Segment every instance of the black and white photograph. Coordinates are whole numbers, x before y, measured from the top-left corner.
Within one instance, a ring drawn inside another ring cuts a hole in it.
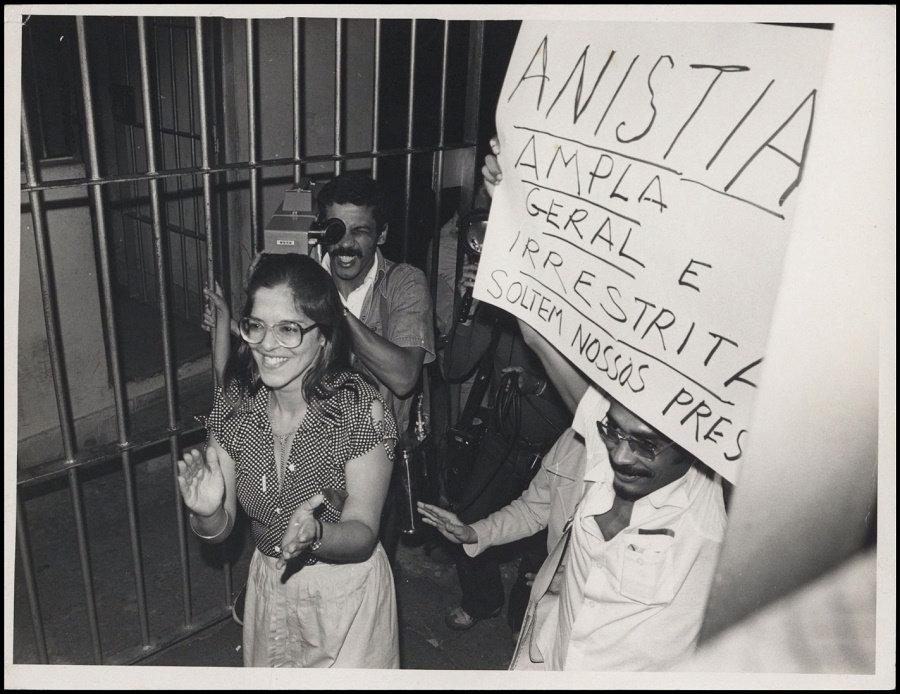
[[[208,688],[489,689],[893,689],[896,685],[896,7],[892,5],[47,5],[4,6],[5,84],[4,688],[13,689]]]

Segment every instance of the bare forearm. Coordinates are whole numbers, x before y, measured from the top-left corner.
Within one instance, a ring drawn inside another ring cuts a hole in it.
[[[353,351],[372,372],[380,382],[384,384],[398,397],[406,397],[415,386],[419,378],[424,355],[420,350],[401,347],[378,335],[349,312],[346,318],[353,343]]]
[[[574,413],[589,384],[587,378],[564,356],[544,338],[529,330],[523,330],[522,334],[525,342],[539,358],[549,378],[570,411]]]
[[[323,523],[321,545],[315,554],[319,558],[333,561],[362,562],[369,558],[377,542],[377,535],[366,523],[356,520],[349,520],[336,523]]]

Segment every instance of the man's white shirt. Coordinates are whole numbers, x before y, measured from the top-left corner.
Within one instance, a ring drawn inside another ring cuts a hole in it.
[[[594,517],[610,510],[614,499],[613,474],[608,455],[595,423],[607,415],[608,401],[592,387],[579,404],[572,427],[585,438],[588,459],[585,474],[586,492],[574,515],[565,562],[566,566],[560,597],[556,635],[545,658],[548,669],[601,670],[667,670],[691,654],[694,649],[725,528],[726,519],[720,482],[702,468],[691,468],[684,476],[634,503],[630,525],[606,542]]]
[[[346,298],[339,294],[344,305],[356,318],[360,317],[365,298],[369,290],[375,282],[379,265],[377,256],[361,285],[350,292]],[[331,275],[330,258],[328,253],[324,253],[321,264]]]

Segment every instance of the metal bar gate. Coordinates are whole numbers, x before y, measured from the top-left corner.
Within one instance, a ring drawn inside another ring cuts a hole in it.
[[[413,156],[432,153],[435,202],[432,261],[429,270],[432,297],[436,290],[443,154],[449,149],[474,148],[478,95],[466,99],[465,143],[448,148],[445,141],[445,112],[447,104],[447,70],[450,22],[443,20],[438,142],[429,146],[413,146],[417,20],[411,20],[406,147],[379,150],[379,118],[382,20],[374,20],[373,145],[368,152],[344,152],[342,124],[344,114],[342,61],[345,41],[341,19],[335,20],[334,82],[335,90],[334,154],[301,157],[302,112],[301,91],[302,21],[292,19],[293,157],[261,160],[257,138],[258,116],[255,95],[259,70],[255,47],[256,20],[246,19],[246,46],[250,158],[239,163],[214,163],[211,146],[208,47],[209,20],[194,18],[194,55],[189,57],[189,80],[196,78],[198,103],[190,97],[190,111],[199,110],[200,167],[196,167],[192,143],[190,168],[164,169],[158,165],[161,101],[154,92],[147,17],[136,18],[146,157],[146,172],[102,177],[97,128],[85,17],[76,17],[77,47],[87,151],[86,178],[42,182],[33,143],[33,122],[23,94],[21,134],[25,177],[20,191],[27,196],[33,223],[41,293],[54,389],[64,453],[64,458],[17,471],[17,544],[39,662],[48,664],[47,637],[35,575],[31,539],[21,492],[27,487],[55,478],[64,478],[69,491],[76,532],[79,564],[94,664],[136,663],[170,645],[227,617],[232,593],[231,566],[223,563],[222,607],[211,614],[196,615],[192,603],[186,525],[175,476],[182,443],[202,431],[198,424],[179,421],[178,386],[173,348],[168,245],[159,182],[174,179],[180,189],[182,176],[199,176],[202,181],[202,229],[206,244],[206,275],[210,285],[217,275],[220,242],[213,217],[215,174],[227,171],[249,172],[252,251],[262,248],[261,175],[264,169],[291,164],[295,183],[300,180],[304,165],[331,160],[337,175],[349,160],[370,159],[373,176],[377,178],[380,158],[405,156],[403,254],[407,258]],[[78,451],[60,325],[58,291],[51,262],[44,191],[61,188],[82,188],[88,190],[99,259],[100,306],[108,333],[108,355],[117,430],[116,445]],[[148,435],[136,436],[130,424],[116,315],[116,295],[106,219],[109,203],[105,194],[109,185],[143,182],[148,186],[163,359],[166,415],[164,424]],[[109,653],[103,652],[82,498],[82,472],[90,466],[119,459],[125,482],[125,496],[140,645]],[[182,615],[182,628],[175,633],[153,635],[149,626],[143,556],[138,528],[133,452],[158,444],[167,444],[175,501]],[[483,46],[483,22],[471,22],[469,34],[469,80],[479,89]],[[169,54],[170,69],[174,71],[174,54]]]

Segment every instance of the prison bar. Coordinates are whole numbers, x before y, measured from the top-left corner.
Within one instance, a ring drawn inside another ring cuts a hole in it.
[[[302,47],[300,18],[294,17],[292,21],[292,51],[293,105],[294,151],[294,158],[299,161],[301,154],[302,127],[301,96],[301,55]],[[294,185],[299,187],[302,177],[302,168],[301,164],[294,164]]]
[[[113,292],[113,282],[110,264],[110,250],[106,224],[103,189],[97,185],[89,187],[94,209],[94,220],[100,268],[101,292],[101,307],[104,313],[108,336],[109,363],[115,407],[119,443],[123,448],[121,458],[125,487],[125,493],[134,575],[138,615],[142,646],[148,646],[150,642],[149,627],[146,606],[146,596],[130,452],[124,447],[128,445],[128,417],[127,404],[118,339]],[[96,127],[84,17],[79,16],[75,19],[84,110],[84,121],[88,150],[88,174],[92,180],[99,180],[100,172]]]
[[[190,47],[190,32],[189,29],[186,33],[186,46],[185,51],[188,61],[187,79],[188,83],[189,128],[193,131],[195,122],[194,91],[194,59],[191,54]],[[204,262],[199,243],[194,243],[195,259],[197,270],[200,275],[197,288],[198,300],[198,310],[201,315],[204,309],[205,299],[203,292],[203,274]],[[196,240],[199,235],[200,217],[199,202],[194,193],[192,206],[193,214],[193,228]],[[191,167],[196,169],[196,143],[192,138],[190,142],[191,162]],[[197,191],[197,175],[191,177],[191,191]],[[207,282],[212,287],[213,273],[208,273]],[[199,136],[195,139],[199,142]],[[185,283],[187,287],[187,277]]]
[[[340,156],[342,147],[342,131],[341,127],[342,105],[343,76],[342,69],[342,20],[336,17],[335,24],[335,88],[334,111],[334,153],[336,157]],[[334,170],[336,176],[341,174],[342,170],[342,163],[340,159],[336,158],[334,162]]]
[[[195,17],[195,41],[198,99],[201,134],[201,161],[203,172],[204,229],[206,234],[207,252],[207,280],[210,288],[215,289],[217,276],[216,270],[215,253],[217,246],[213,231],[212,208],[212,183],[209,171],[210,157],[209,144],[208,105],[205,76],[205,45],[201,17]],[[226,604],[230,605],[232,594],[231,561],[222,552],[225,598]],[[214,363],[214,355],[210,356]]]
[[[92,644],[93,655],[95,664],[102,664],[102,652],[99,628],[90,562],[80,485],[78,477],[78,469],[72,468],[68,470],[68,482],[73,510],[81,571],[86,603],[86,607]]]
[[[432,304],[434,325],[437,325],[437,288],[440,246],[441,213],[443,174],[443,151],[439,148],[435,155],[433,188],[435,197],[434,225],[431,244],[431,263],[429,275],[429,287],[433,299]],[[444,20],[442,50],[440,91],[438,131],[438,146],[443,148],[445,137],[445,117],[447,82],[449,38],[450,20]]]
[[[256,75],[257,71],[254,30],[256,22],[248,17],[246,21],[247,98],[248,103],[249,152],[250,174],[251,232],[251,254],[254,256],[263,249],[262,226],[260,215],[260,190],[259,169],[255,167],[259,154],[258,150],[257,129]]]
[[[485,25],[483,20],[470,24],[469,41],[469,62],[467,74],[467,85],[464,132],[463,137],[466,141],[477,142],[479,127],[479,108],[481,91]],[[468,209],[473,205],[477,187],[473,184],[469,192]]]
[[[417,20],[412,18],[411,23],[408,98],[407,151],[412,149],[413,144],[414,126],[415,73],[416,61],[416,48]],[[407,263],[408,257],[410,225],[411,188],[413,155],[410,151],[406,158],[406,170],[404,196],[404,233],[402,247],[402,261]]]
[[[46,641],[35,579],[29,540],[30,536],[27,529],[25,514],[20,494],[16,504],[16,527],[18,544],[31,615],[33,631],[40,663],[45,664],[49,662],[46,645]]]
[[[169,41],[169,77],[171,92],[170,100],[173,129],[178,129],[178,102],[175,71],[174,32],[172,24],[168,27]],[[189,315],[188,296],[186,283],[187,271],[187,264],[185,252],[185,240],[184,235],[178,235],[178,242],[180,246],[181,274],[183,282],[183,303],[185,316]],[[178,224],[184,230],[184,213],[183,190],[181,176],[175,179],[177,188]],[[176,167],[181,168],[181,150],[178,135],[173,135],[173,142]],[[159,34],[154,30],[157,70],[159,69]],[[160,150],[163,155],[163,168],[165,168],[164,155],[165,149],[163,145]],[[160,104],[159,114],[162,121],[162,109]],[[166,209],[166,218],[168,221],[168,203]],[[159,88],[160,81],[157,76],[157,84]],[[160,99],[163,91],[159,89]],[[167,193],[166,200],[171,197]],[[193,161],[190,168],[194,168]],[[188,76],[191,70],[187,70]]]
[[[65,460],[70,462],[75,460],[76,444],[63,355],[55,288],[53,284],[51,263],[49,253],[49,238],[45,222],[42,196],[41,192],[33,192],[29,194],[34,229],[36,249],[52,372],[62,435]],[[102,663],[99,629],[93,592],[93,584],[83,521],[77,469],[69,466],[68,479],[77,534],[80,566],[86,598],[86,606],[94,660],[98,664]],[[26,177],[29,182],[36,182],[38,177],[30,133],[27,110],[23,97],[22,118],[22,135]]]
[[[160,203],[158,187],[159,180],[149,179],[150,201],[155,252],[163,350],[163,369],[165,382],[169,429],[172,433],[169,439],[173,478],[175,485],[176,503],[177,537],[181,562],[182,592],[185,625],[191,622],[191,602],[189,569],[183,508],[177,482],[177,461],[180,455],[177,428],[177,409],[174,366],[168,296],[166,244],[161,222]],[[149,173],[156,173],[156,143],[154,126],[155,122],[150,91],[150,78],[146,18],[138,16],[137,21],[142,93],[143,97],[147,166]]]
[[[137,241],[139,265],[140,297],[145,300],[148,294],[146,276],[143,265],[144,259],[144,246],[142,229],[139,223],[134,225],[135,236]],[[126,84],[130,89],[132,87],[129,56],[127,47],[128,41],[127,30],[128,26],[124,21],[122,25],[123,33],[123,49]],[[129,137],[132,173],[137,173],[137,165],[134,126],[130,126],[128,129]],[[139,198],[139,180],[132,181],[132,196],[136,202]]]
[[[381,19],[374,19],[374,65],[373,88],[373,110],[372,133],[372,151],[371,174],[373,179],[378,180],[378,152],[379,132],[380,80],[381,40]]]

